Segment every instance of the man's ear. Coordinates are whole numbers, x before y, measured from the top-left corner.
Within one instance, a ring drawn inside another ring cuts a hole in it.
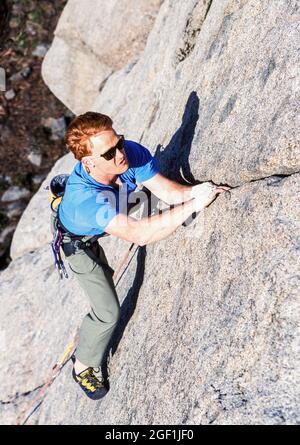
[[[84,157],[81,159],[81,163],[85,166],[83,167],[91,167],[93,165],[93,161],[88,157]]]

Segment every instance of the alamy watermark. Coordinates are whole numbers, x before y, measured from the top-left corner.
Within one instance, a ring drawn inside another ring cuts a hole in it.
[[[102,191],[96,195],[96,201],[99,206],[96,216],[97,225],[101,227],[106,227],[108,223],[116,214],[121,213],[127,215],[133,214],[133,219],[149,218],[152,216],[165,213],[163,220],[165,227],[173,224],[178,218],[172,210],[173,207],[181,206],[182,202],[173,205],[164,203],[163,206],[161,200],[157,201],[157,197],[152,194],[150,196],[142,190],[132,193],[128,193],[127,188],[127,184],[123,184],[121,192],[117,193],[107,189]],[[186,219],[184,225],[187,229],[186,238],[201,238],[204,228],[204,208],[203,210],[190,214]],[[182,195],[183,203],[190,200],[190,193],[186,192],[186,196]],[[127,225],[126,218],[118,222],[119,226]],[[172,196],[172,192],[169,193],[170,202],[173,202]]]

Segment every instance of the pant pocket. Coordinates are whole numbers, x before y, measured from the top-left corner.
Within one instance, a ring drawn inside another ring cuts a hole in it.
[[[78,274],[84,274],[89,273],[93,271],[97,265],[97,263],[88,256],[83,250],[79,250],[74,254],[67,257],[67,260],[69,264],[70,269],[75,273]]]

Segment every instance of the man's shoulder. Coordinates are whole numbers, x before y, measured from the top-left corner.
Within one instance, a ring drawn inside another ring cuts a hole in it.
[[[69,175],[68,181],[67,182],[67,186],[73,185],[74,183],[78,183],[82,177],[81,166],[81,162],[77,161]]]
[[[138,146],[142,145],[137,142],[133,140],[129,139],[126,138],[125,141],[125,145],[130,147],[137,148],[138,148]]]
[[[130,140],[126,140],[125,148],[126,154],[128,158],[129,164],[131,168],[134,168],[142,166],[149,161],[152,157],[152,156],[150,152],[146,147],[139,143],[135,141]]]
[[[132,140],[126,139],[125,142],[125,149],[128,150],[129,154],[138,155],[142,153],[143,151],[147,150],[147,148],[138,142]]]

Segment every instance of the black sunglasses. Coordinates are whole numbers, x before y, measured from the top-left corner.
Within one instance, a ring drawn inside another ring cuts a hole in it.
[[[123,151],[125,147],[124,140],[124,135],[120,135],[120,137],[117,143],[114,147],[112,147],[107,151],[103,154],[99,155],[102,157],[106,160],[108,161],[113,159],[114,158],[116,154],[116,150]]]

